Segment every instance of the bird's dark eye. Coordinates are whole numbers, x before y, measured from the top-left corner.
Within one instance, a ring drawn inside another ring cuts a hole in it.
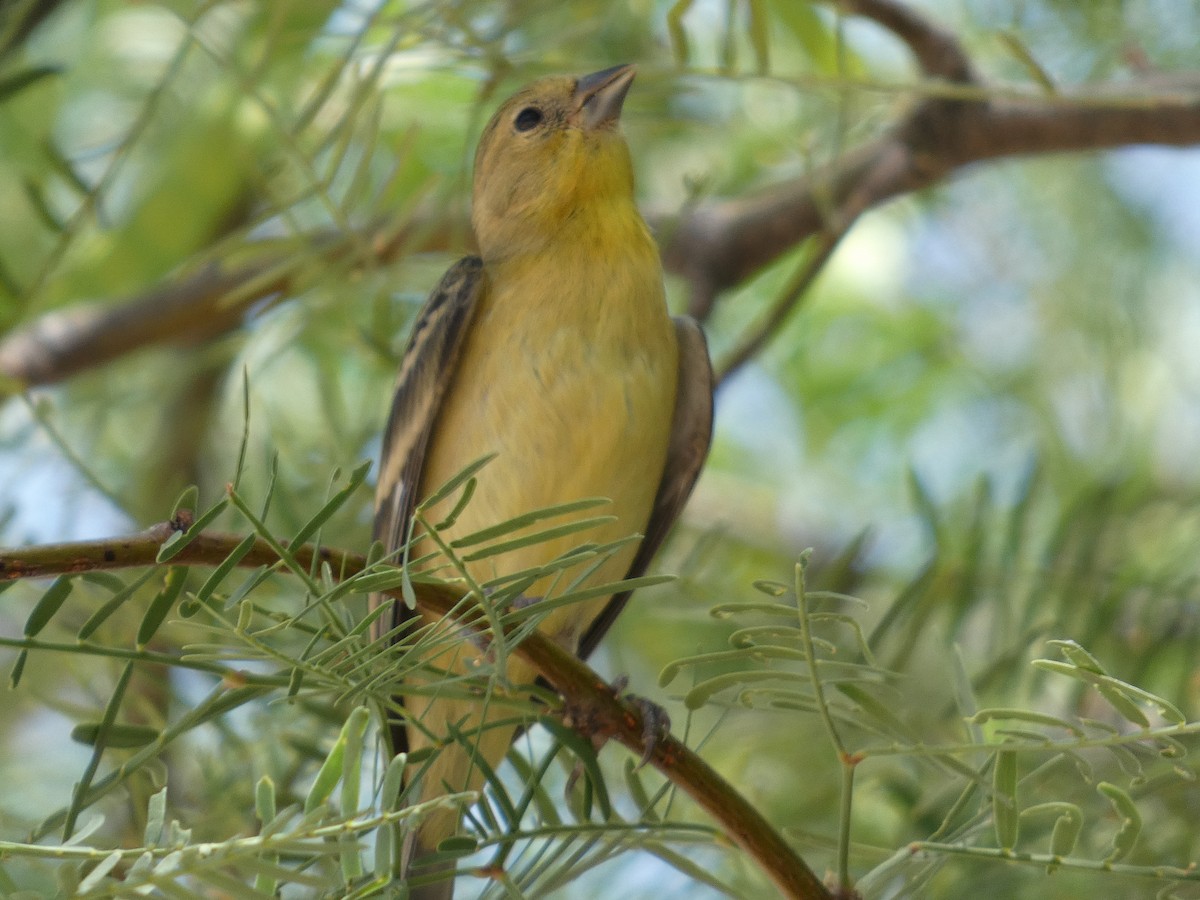
[[[517,115],[514,121],[514,125],[517,131],[522,132],[526,132],[531,130],[543,121],[543,114],[540,109],[531,106],[523,108]]]

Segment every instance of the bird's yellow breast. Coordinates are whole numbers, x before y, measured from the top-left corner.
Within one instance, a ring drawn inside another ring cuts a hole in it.
[[[590,497],[607,497],[612,503],[575,516],[614,515],[616,521],[467,565],[477,583],[546,563],[584,542],[606,543],[640,533],[646,525],[665,462],[676,390],[677,350],[673,326],[666,309],[657,252],[639,218],[628,222],[629,233],[615,236],[620,254],[597,253],[598,235],[582,233],[555,244],[567,250],[560,261],[537,257],[505,261],[487,269],[489,280],[433,433],[419,492],[424,497],[484,454],[497,455],[479,474],[475,495],[444,537],[452,539],[537,509]],[[606,600],[599,598],[582,607],[558,608],[541,628],[570,649]],[[588,578],[588,585],[623,579],[637,547],[631,541]],[[530,601],[561,591],[568,580],[544,579],[524,591]],[[568,250],[580,246],[586,250],[575,257]]]

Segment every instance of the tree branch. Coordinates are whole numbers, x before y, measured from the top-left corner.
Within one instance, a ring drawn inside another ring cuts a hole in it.
[[[969,84],[977,81],[969,57],[955,35],[943,29],[919,13],[893,0],[834,0],[840,12],[870,19],[893,34],[908,46],[924,75],[930,78],[939,78],[954,83]]]
[[[1200,71],[1171,79],[1151,75],[1097,88],[1028,96],[982,82],[956,37],[894,0],[837,0],[840,10],[875,21],[906,44],[928,81],[921,87],[927,94],[880,138],[851,150],[832,163],[749,196],[698,203],[677,216],[652,216],[657,232],[666,236],[662,248],[664,267],[690,282],[689,312],[701,320],[708,318],[719,295],[748,279],[805,240],[821,234],[826,240],[845,231],[859,215],[897,196],[924,189],[976,163],[1004,157],[1104,150],[1133,145],[1187,146],[1200,144]],[[200,340],[236,327],[249,304],[295,289],[289,274],[299,253],[295,249],[261,264],[225,272],[212,268],[169,282],[130,300],[52,314],[0,340],[0,375],[27,386],[51,383],[153,342]],[[344,258],[347,246],[355,248],[352,264],[384,264],[411,247],[404,242],[411,233],[421,236],[423,249],[446,248],[452,234],[464,234],[465,218],[438,216],[432,230],[409,221],[395,230],[395,239],[378,240],[373,233],[318,237],[312,242],[332,259]],[[756,353],[766,335],[750,349]]]
[[[849,152],[830,166],[747,197],[696,205],[674,230],[663,252],[665,265],[692,282],[691,314],[706,319],[718,294],[749,278],[801,242],[896,197],[921,190],[972,164],[1002,157],[1095,151],[1142,144],[1185,146],[1200,144],[1200,75],[1167,87],[1158,79],[1137,80],[1117,88],[1040,97],[997,100],[929,99],[920,103],[884,137]]]
[[[785,897],[800,900],[831,900],[832,895],[812,871],[762,815],[721,776],[684,744],[668,734],[647,748],[642,710],[634,703],[623,699],[584,663],[536,631],[524,637],[511,651],[530,663],[557,690],[579,721],[620,743],[660,771],[720,824],[727,837],[754,860]],[[190,516],[185,514],[127,537],[0,550],[0,583],[21,579],[154,565],[167,540],[188,528]],[[243,539],[239,534],[200,533],[184,535],[188,543],[172,557],[169,564],[217,565],[226,560]],[[311,569],[314,559],[329,563],[330,571],[343,580],[367,569],[364,556],[341,550],[305,545],[289,551],[302,568]],[[461,594],[443,585],[414,584],[418,609],[432,617],[452,616],[461,601]],[[274,565],[281,559],[266,540],[258,539],[238,564],[243,567]],[[399,588],[390,594],[400,597]]]
[[[92,303],[50,313],[0,339],[0,375],[27,387],[50,384],[110,362],[130,352],[162,344],[193,343],[220,336],[240,326],[249,309],[273,297],[286,296],[300,288],[316,254],[329,266],[387,265],[405,253],[443,247],[449,240],[448,235],[420,220],[408,219],[401,223],[384,223],[359,232],[342,233],[324,232],[290,245],[286,251],[248,249],[256,261],[235,266],[214,262],[121,301]]]
[[[200,341],[226,333],[240,325],[247,305],[268,293],[285,291],[290,281],[282,274],[250,290],[244,290],[262,276],[265,266],[248,266],[226,272],[211,264],[192,276],[162,285],[117,304],[103,303],[87,304],[47,314],[23,328],[11,333],[0,344],[0,373],[28,387],[56,382],[110,362],[131,351],[170,341]],[[227,296],[241,294],[241,302],[223,302]]]

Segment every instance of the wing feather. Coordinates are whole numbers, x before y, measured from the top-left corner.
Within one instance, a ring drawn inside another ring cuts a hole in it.
[[[413,327],[397,378],[384,437],[376,497],[374,536],[390,554],[404,544],[415,504],[428,441],[475,314],[484,285],[483,265],[479,257],[465,257],[452,266],[431,293]],[[373,625],[373,638],[380,637],[416,613],[386,595],[371,595],[370,609],[392,602],[392,614],[381,616]]]

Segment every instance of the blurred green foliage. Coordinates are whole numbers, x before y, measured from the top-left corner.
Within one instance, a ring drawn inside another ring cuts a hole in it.
[[[866,607],[814,594],[823,658],[863,668],[828,676],[829,705],[850,751],[868,750],[855,772],[849,869],[877,896],[1152,897],[1170,882],[1151,867],[1187,865],[1197,854],[1194,744],[1038,749],[1073,736],[1061,726],[969,724],[978,708],[1030,709],[1094,734],[1140,727],[1094,684],[1030,665],[1064,658],[1047,640],[1077,640],[1117,680],[1156,694],[1198,719],[1200,418],[1200,154],[1139,147],[1102,156],[1002,161],[871,213],[852,232],[806,302],[755,361],[721,388],[712,461],[660,568],[682,578],[637,596],[597,661],[607,674],[630,673],[636,691],[669,702],[679,731],[792,836],[818,872],[835,865],[843,771],[817,714],[806,662],[706,656],[661,690],[655,675],[677,659],[729,650],[734,629],[769,624],[750,613],[715,619],[711,607],[765,599],[751,584],[763,578],[791,588],[794,562],[811,545],[808,588],[860,596]],[[642,67],[625,116],[645,208],[662,215],[707,198],[734,197],[810,171],[882,131],[920,91],[904,48],[877,28],[808,3],[714,1],[675,7],[690,55],[671,44],[667,2],[363,3],[21,2],[0,17],[0,327],[11,334],[54,310],[114,305],[211,264],[234,265],[271,251],[288,259],[293,289],[259,303],[232,334],[143,350],[0,407],[0,500],[6,545],[130,531],[166,517],[183,486],[198,484],[202,509],[222,498],[247,436],[242,492],[262,507],[274,534],[292,535],[376,446],[408,322],[439,273],[471,240],[462,227],[474,136],[498,98],[536,75],[635,61]],[[171,814],[207,841],[253,831],[258,776],[271,776],[280,807],[302,801],[349,708],[317,694],[295,703],[251,703],[188,734],[103,803],[109,845],[139,844],[154,791],[169,777]],[[1200,11],[1183,3],[921,3],[920,8],[959,35],[986,77],[1028,89],[1119,81],[1143,69],[1193,69]],[[91,751],[67,740],[73,721],[95,722],[111,699],[124,663],[83,650],[29,653],[19,688],[0,709],[0,838],[17,840],[68,799]],[[160,730],[216,694],[212,676],[142,661],[123,696],[122,720]],[[1144,822],[1123,872],[1014,862],[937,850],[907,856],[911,842],[936,840],[1046,854],[1081,813],[1073,858],[1104,861],[1121,831],[1121,797],[1132,798]],[[435,239],[440,249],[374,265],[323,256],[313,235],[359,235],[386,214]],[[706,328],[718,359],[769,304],[795,264],[787,258],[723,298]],[[570,897],[605,889],[694,895],[634,853],[580,878]],[[731,852],[685,845],[676,849],[741,895],[763,896],[761,876]],[[369,542],[370,489],[361,489],[322,527],[324,544],[361,549]],[[81,581],[42,637],[67,641],[116,585]],[[165,575],[157,573],[96,634],[108,646],[128,647]],[[16,640],[44,586],[23,584],[3,595],[0,635]],[[259,608],[292,614],[305,598],[282,576],[254,589]],[[0,888],[54,890],[51,867],[4,864]],[[172,618],[149,646],[165,652],[196,636]],[[719,676],[730,683],[693,710],[682,702],[692,685]],[[795,648],[795,621],[758,644]],[[605,752],[611,790],[622,784],[621,753]],[[309,634],[281,637],[281,653],[302,654]],[[672,303],[683,307],[687,285],[671,278]],[[246,521],[229,511],[216,524],[246,531]],[[737,672],[775,671],[766,688]],[[1020,810],[1052,800],[1066,805],[1019,817]],[[227,597],[247,575],[235,572],[219,589]],[[1122,693],[1157,724],[1154,706]],[[866,658],[847,621],[867,634]],[[109,749],[102,772],[128,750]],[[337,860],[317,867],[333,883]]]

